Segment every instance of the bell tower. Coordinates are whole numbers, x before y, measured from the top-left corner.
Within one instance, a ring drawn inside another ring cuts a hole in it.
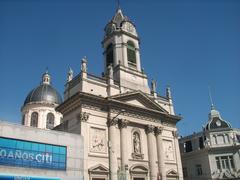
[[[139,47],[139,38],[135,26],[128,17],[123,15],[122,11],[119,7],[111,20],[106,26],[104,30],[105,34],[104,39],[102,43],[104,50],[103,54],[104,56],[104,66],[105,74],[107,74],[107,70],[109,66],[113,66],[113,79],[119,83],[123,90],[132,89],[136,90],[140,90],[147,93],[150,93],[147,77],[142,70],[141,65]]]

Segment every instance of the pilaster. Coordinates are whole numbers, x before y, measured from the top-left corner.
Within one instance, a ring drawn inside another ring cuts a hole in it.
[[[175,149],[176,157],[177,167],[179,178],[179,180],[183,180],[183,177],[182,166],[180,152],[179,147],[178,136],[177,131],[172,131],[173,136],[174,140]]]
[[[164,161],[163,146],[162,133],[163,127],[156,127],[155,132],[157,143],[157,148],[158,160],[158,164],[159,174],[161,178],[161,180],[165,180],[167,179],[166,176],[166,171]]]
[[[114,119],[109,118],[107,123],[109,130],[109,140],[108,144],[109,154],[109,164],[110,180],[117,180],[117,174],[118,166],[117,159],[117,155],[116,148],[117,150],[116,138],[117,140],[116,132],[117,128],[118,120],[117,118],[112,118]]]
[[[156,161],[157,161],[157,156],[156,139],[154,133],[155,127],[151,125],[148,125],[146,128],[147,137],[148,145],[148,155],[149,159],[150,175],[150,180],[157,180],[158,178],[158,173]]]

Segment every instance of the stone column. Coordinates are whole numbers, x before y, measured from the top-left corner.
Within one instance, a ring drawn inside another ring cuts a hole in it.
[[[127,50],[127,44],[123,43],[122,48],[123,46],[123,65],[126,67],[128,67],[128,63]]]
[[[162,132],[163,127],[156,127],[155,131],[157,142],[157,146],[158,162],[159,174],[161,178],[161,180],[166,180],[166,171],[164,161],[164,151],[163,147]]]
[[[109,139],[108,147],[109,151],[109,164],[110,180],[117,180],[117,172],[118,168],[117,157],[117,153],[116,149],[117,147],[116,140],[117,140],[116,133],[118,121],[118,119],[114,118],[113,119],[109,118],[108,122],[109,132],[108,131]]]
[[[182,166],[180,153],[179,146],[177,131],[172,131],[173,136],[174,140],[175,149],[176,157],[177,167],[179,178],[179,180],[183,180],[183,177]]]
[[[156,139],[154,133],[154,131],[155,127],[151,125],[148,125],[146,128],[147,137],[148,145],[148,154],[150,173],[150,180],[157,180],[158,173],[156,161],[157,161],[157,156]]]
[[[127,127],[128,121],[123,119],[121,119],[119,123],[120,133],[120,139],[121,139],[120,141],[121,145],[120,143],[121,149],[121,169],[124,170],[125,170],[125,165],[127,165],[128,164],[127,151],[128,148],[126,143],[128,139],[127,134]]]
[[[120,133],[120,138],[121,154],[121,167],[122,173],[123,171],[126,175],[127,178],[128,176],[128,171],[127,173],[128,167],[128,148],[130,147],[128,147],[126,142],[128,141],[127,131],[127,127],[128,121],[123,119],[121,119],[119,123]]]
[[[136,51],[136,57],[137,69],[140,73],[141,71],[141,66],[140,55],[139,50],[137,47],[135,53]]]

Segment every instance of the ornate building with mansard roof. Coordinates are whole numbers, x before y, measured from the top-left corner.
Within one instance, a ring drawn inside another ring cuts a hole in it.
[[[197,133],[184,137],[179,140],[182,160],[184,179],[189,180],[195,179],[197,180],[220,179],[240,179],[240,129],[233,129],[230,124],[230,123],[224,120],[212,104],[212,106],[209,115],[208,121],[201,132]]]
[[[88,73],[87,59],[83,58],[81,64],[81,71],[78,75],[74,76],[72,71],[69,72],[68,79],[64,94],[64,102],[55,109],[63,114],[63,123],[54,129],[81,134],[84,139],[84,179],[97,180],[115,180],[120,179],[143,180],[155,180],[160,179],[164,180],[183,179],[181,161],[178,141],[176,124],[182,118],[174,114],[172,98],[170,88],[166,88],[166,95],[160,96],[156,91],[156,82],[152,80],[150,89],[147,75],[143,71],[141,65],[139,39],[135,24],[127,17],[123,13],[119,7],[114,16],[106,26],[104,30],[105,32],[102,43],[104,59],[104,74],[100,77]]]

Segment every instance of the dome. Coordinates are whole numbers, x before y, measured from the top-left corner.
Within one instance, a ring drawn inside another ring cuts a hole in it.
[[[29,93],[24,102],[24,105],[31,102],[46,102],[50,103],[61,104],[62,102],[62,98],[60,94],[50,85],[46,84],[43,84],[35,88]]]
[[[231,127],[230,123],[229,123],[221,118],[219,111],[217,111],[212,105],[212,108],[209,114],[209,120],[204,129],[207,130],[221,129],[224,128],[231,128]]]
[[[61,104],[62,102],[62,98],[60,94],[50,85],[50,76],[47,71],[46,73],[43,74],[42,79],[42,84],[39,86],[35,88],[31,91],[30,92],[27,96],[24,102],[24,106],[25,105],[32,102],[45,102],[50,103]]]

